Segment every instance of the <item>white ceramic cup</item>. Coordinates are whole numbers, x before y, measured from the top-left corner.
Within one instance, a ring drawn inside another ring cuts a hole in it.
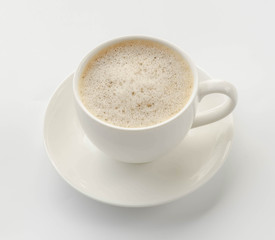
[[[97,47],[89,53],[81,62],[74,75],[73,84],[73,89],[77,114],[82,127],[88,138],[102,151],[114,159],[130,163],[142,163],[151,161],[157,159],[166,153],[178,144],[186,135],[191,128],[197,127],[217,121],[223,118],[232,112],[237,102],[237,93],[235,87],[230,83],[220,80],[210,80],[200,83],[198,81],[198,75],[196,66],[187,54],[178,48],[164,41],[148,37],[132,36],[134,37],[124,37],[109,41]],[[165,121],[155,125],[141,128],[126,128],[112,125],[105,122],[92,115],[85,107],[81,101],[78,90],[80,77],[85,67],[91,58],[101,50],[110,45],[126,40],[132,40],[135,39],[142,39],[154,41],[170,47],[180,53],[185,60],[189,63],[193,76],[194,81],[192,94],[187,104],[176,115]],[[228,100],[219,106],[196,115],[198,104],[204,96],[213,93],[221,93],[228,96]]]

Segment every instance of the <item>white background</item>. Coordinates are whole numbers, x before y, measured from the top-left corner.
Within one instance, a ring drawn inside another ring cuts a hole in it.
[[[274,112],[275,96],[275,33],[274,29],[275,17],[275,4],[274,0],[188,1],[102,1],[4,1],[0,0],[0,112],[0,239],[188,239],[231,239],[275,239],[275,116]],[[143,34],[165,39],[177,45],[189,53],[195,62],[214,77],[230,81],[237,87],[239,95],[238,106],[234,112],[235,128],[234,140],[227,162],[219,173],[206,185],[194,193],[175,202],[157,207],[137,209],[114,207],[99,203],[82,195],[65,183],[52,166],[44,150],[42,133],[43,117],[49,98],[57,86],[71,73],[75,70],[82,57],[101,42],[118,36]]]

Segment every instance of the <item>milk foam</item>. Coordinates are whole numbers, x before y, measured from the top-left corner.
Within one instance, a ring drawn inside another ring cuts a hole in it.
[[[150,126],[164,121],[170,118],[179,112],[186,104],[192,92],[193,84],[193,77],[188,64],[177,52],[161,44],[146,40],[130,40],[113,45],[102,50],[91,59],[81,77],[79,84],[79,90],[81,99],[85,107],[96,117],[104,121],[117,126],[134,128]]]

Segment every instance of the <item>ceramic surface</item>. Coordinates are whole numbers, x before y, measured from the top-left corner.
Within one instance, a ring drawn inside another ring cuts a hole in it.
[[[75,106],[80,124],[89,140],[99,149],[116,160],[129,163],[144,163],[153,161],[162,157],[181,142],[189,131],[191,127],[197,127],[218,121],[232,112],[237,103],[237,92],[234,86],[230,83],[222,80],[213,79],[199,84],[197,67],[188,55],[182,50],[162,40],[143,36],[129,36],[111,40],[100,45],[87,54],[80,63],[73,77],[73,93],[75,101]],[[168,119],[160,123],[150,126],[138,128],[127,128],[112,125],[99,119],[89,112],[83,104],[79,95],[79,79],[81,79],[82,74],[87,65],[96,54],[103,49],[111,45],[125,41],[138,39],[147,40],[159,43],[172,49],[181,55],[189,65],[191,74],[193,77],[193,89],[188,101],[180,111]],[[222,104],[217,107],[208,109],[203,112],[197,113],[198,103],[206,96],[215,93],[221,93],[227,95],[227,100]]]
[[[72,85],[73,75],[71,75],[58,87],[51,99],[46,112],[44,126],[44,137],[45,145],[49,158],[59,174],[73,187],[82,193],[96,200],[113,205],[133,207],[152,206],[172,201],[190,193],[200,187],[212,177],[220,168],[223,164],[227,156],[231,143],[233,132],[233,117],[230,115],[223,119],[214,123],[190,130],[188,134],[182,142],[174,149],[166,155],[155,161],[143,164],[130,164],[116,161],[107,156],[96,148],[88,139],[80,126],[73,104],[73,98]],[[221,104],[225,101],[225,96],[218,94],[213,94],[205,97],[199,105],[199,111],[206,110]],[[204,81],[211,78],[204,71],[198,69],[199,77],[199,81]]]

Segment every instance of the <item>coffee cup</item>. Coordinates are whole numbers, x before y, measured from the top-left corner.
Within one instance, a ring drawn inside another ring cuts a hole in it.
[[[73,82],[73,90],[75,103],[75,107],[79,121],[86,135],[95,146],[103,152],[115,160],[130,163],[144,163],[156,160],[168,152],[181,142],[191,128],[200,127],[204,125],[212,123],[225,117],[232,112],[236,105],[237,101],[237,92],[234,86],[228,82],[214,79],[202,82],[198,82],[198,72],[196,66],[188,55],[182,50],[165,41],[149,37],[139,36],[132,36],[128,37],[124,37],[112,40],[100,45],[87,54],[80,63],[74,75]],[[154,44],[163,46],[175,52],[188,64],[190,73],[192,77],[192,87],[188,99],[182,108],[172,116],[167,119],[148,126],[134,127],[116,125],[105,121],[89,111],[83,102],[80,95],[80,82],[83,75],[92,59],[103,50],[127,41],[146,41]],[[197,113],[199,103],[205,96],[214,93],[224,94],[228,97],[224,103],[212,109]]]

